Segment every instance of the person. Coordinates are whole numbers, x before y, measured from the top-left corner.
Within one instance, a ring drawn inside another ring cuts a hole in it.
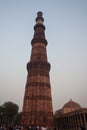
[[[85,130],[85,126],[84,128],[82,125],[81,130]]]
[[[54,130],[56,130],[56,127],[54,127]]]
[[[2,130],[2,126],[0,124],[0,130]]]
[[[47,127],[46,126],[42,126],[41,129],[42,130],[47,130]]]

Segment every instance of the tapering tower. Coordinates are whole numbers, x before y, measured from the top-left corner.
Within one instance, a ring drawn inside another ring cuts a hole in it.
[[[52,102],[51,91],[50,78],[49,73],[50,69],[50,65],[47,60],[47,53],[46,51],[47,41],[45,38],[45,27],[43,24],[44,20],[42,16],[43,15],[42,12],[38,12],[37,14],[36,23],[34,27],[34,34],[33,38],[31,42],[32,48],[30,60],[27,65],[27,70],[28,72],[26,85],[25,90],[24,100],[23,104],[22,119],[22,124],[25,125],[36,125],[43,126],[41,125],[51,126],[53,122],[53,113]]]

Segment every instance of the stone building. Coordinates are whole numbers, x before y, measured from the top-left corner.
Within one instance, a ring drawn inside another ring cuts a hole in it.
[[[58,129],[59,130],[79,130],[80,128],[86,130],[87,130],[87,108],[83,108],[77,103],[71,100],[65,104],[62,109],[56,111],[55,114],[55,124]]]
[[[33,38],[31,42],[32,47],[30,60],[27,65],[27,70],[28,74],[27,75],[27,79],[25,88],[25,92],[24,97],[23,104],[22,119],[21,124],[24,125],[34,125],[43,126],[43,125],[51,127],[53,123],[53,114],[52,101],[51,92],[50,77],[49,73],[51,68],[47,58],[47,50],[46,52],[47,41],[45,37],[45,28],[44,23],[43,25],[44,20],[42,12],[38,12],[37,14],[36,23],[34,27],[34,34]]]

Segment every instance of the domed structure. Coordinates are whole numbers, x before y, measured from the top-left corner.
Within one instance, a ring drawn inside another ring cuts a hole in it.
[[[55,125],[58,129],[59,130],[59,129],[62,130],[78,130],[78,129],[83,127],[85,130],[87,130],[87,108],[83,108],[77,103],[71,100],[69,101],[64,105],[62,109],[60,109],[55,112],[55,116],[54,119],[55,119],[54,121]]]
[[[73,101],[70,99],[70,101],[66,103],[63,107],[63,113],[67,113],[70,112],[81,109],[81,106],[77,103]]]

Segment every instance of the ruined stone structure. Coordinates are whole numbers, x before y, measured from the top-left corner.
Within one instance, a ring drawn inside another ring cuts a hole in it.
[[[27,70],[28,72],[26,85],[25,90],[23,105],[22,118],[22,125],[36,125],[43,126],[43,125],[47,126],[51,126],[53,122],[53,115],[52,102],[51,91],[50,78],[49,74],[50,68],[50,64],[48,63],[47,56],[46,48],[47,44],[47,40],[45,38],[45,28],[44,23],[43,25],[44,20],[42,12],[38,12],[37,14],[36,23],[34,27],[34,34],[33,38],[31,42],[32,48],[30,60],[27,65]]]
[[[71,100],[65,104],[62,109],[56,111],[55,114],[55,126],[56,126],[58,130],[87,130],[87,108],[83,108],[77,103]]]

